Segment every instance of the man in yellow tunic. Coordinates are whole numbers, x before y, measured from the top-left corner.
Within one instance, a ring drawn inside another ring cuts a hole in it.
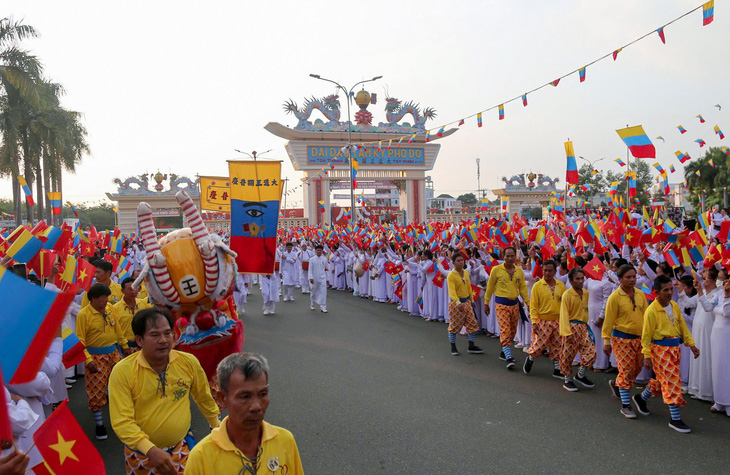
[[[485,305],[485,313],[489,313],[489,302],[493,293],[495,297],[495,309],[500,331],[500,342],[502,350],[499,358],[506,361],[508,370],[514,368],[515,362],[511,352],[511,347],[517,331],[518,320],[520,316],[521,305],[518,299],[520,295],[525,303],[529,303],[527,288],[523,271],[519,266],[515,266],[516,254],[516,249],[510,246],[505,248],[503,252],[504,262],[494,268],[490,274],[484,299]]]
[[[115,364],[120,360],[119,347],[123,349],[125,355],[130,353],[127,343],[120,326],[114,317],[108,301],[111,291],[107,286],[101,283],[94,283],[87,293],[91,302],[81,309],[77,316],[75,332],[81,343],[86,347],[88,354],[86,362],[85,382],[89,408],[93,413],[96,425],[96,439],[103,440],[107,438],[107,431],[103,424],[101,408],[107,403],[107,391],[109,376]]]
[[[582,268],[574,267],[568,273],[571,286],[563,295],[561,305],[559,326],[562,346],[560,362],[561,373],[564,377],[563,388],[573,393],[578,390],[573,381],[573,374],[572,363],[577,353],[580,352],[581,358],[580,369],[575,379],[585,387],[590,388],[594,387],[594,383],[589,380],[585,375],[586,370],[592,366],[596,358],[594,337],[588,323],[588,302],[589,298],[588,291],[582,288],[585,278]]]
[[[195,446],[189,456],[185,471],[186,475],[231,474],[261,474],[266,473],[294,475],[303,475],[302,463],[295,440],[291,432],[281,427],[274,426],[263,420],[270,401],[268,380],[269,368],[265,358],[255,353],[234,353],[225,358],[218,366],[217,373],[221,389],[219,395],[223,405],[228,411],[228,415],[221,424]]]
[[[172,474],[184,471],[190,448],[195,443],[190,432],[191,418],[190,395],[212,428],[218,427],[219,410],[210,392],[207,376],[194,355],[173,350],[173,320],[169,313],[153,308],[138,311],[132,322],[132,328],[140,350],[116,365],[111,375],[109,385],[110,412],[113,429],[124,445],[126,472],[140,474],[147,473]]]
[[[133,287],[134,278],[128,277],[123,280],[120,285],[122,290],[122,299],[112,306],[112,313],[121,327],[128,344],[132,351],[137,351],[138,349],[132,329],[132,319],[137,312],[152,306],[147,299],[138,298],[138,290]]]
[[[643,323],[643,316],[648,304],[647,300],[643,292],[635,288],[636,280],[636,271],[631,264],[624,264],[617,270],[620,286],[609,296],[605,310],[605,319],[602,326],[602,336],[604,340],[604,353],[609,357],[613,351],[615,355],[618,371],[618,378],[609,381],[609,385],[615,396],[620,398],[622,403],[621,414],[630,419],[636,419],[636,415],[630,407],[631,396],[630,392],[643,365],[641,338]]]
[[[555,278],[557,270],[556,261],[548,260],[542,263],[543,277],[533,285],[530,300],[530,317],[532,321],[532,332],[531,345],[527,352],[529,356],[525,359],[523,370],[525,374],[529,374],[535,359],[541,357],[544,351],[548,351],[554,365],[553,376],[562,379],[563,377],[559,369],[559,360],[561,346],[560,342],[559,323],[561,299],[566,289],[564,284]]]
[[[473,290],[471,286],[469,273],[464,270],[465,259],[461,253],[455,252],[452,258],[454,267],[447,276],[449,299],[449,319],[448,334],[452,356],[459,356],[455,341],[456,334],[465,326],[468,336],[469,346],[467,352],[475,354],[483,353],[483,349],[475,345],[475,336],[479,328],[473,309]]]
[[[692,431],[680,418],[680,408],[686,404],[681,392],[680,360],[681,354],[679,345],[683,343],[691,350],[695,358],[699,357],[700,351],[695,344],[679,306],[672,298],[674,289],[671,278],[661,274],[654,281],[654,287],[657,297],[648,307],[644,315],[641,341],[645,367],[654,371],[656,377],[651,379],[642,393],[634,395],[633,400],[639,412],[643,415],[650,415],[646,402],[651,396],[662,395],[664,403],[669,406],[671,418],[668,426],[680,433],[688,433]]]

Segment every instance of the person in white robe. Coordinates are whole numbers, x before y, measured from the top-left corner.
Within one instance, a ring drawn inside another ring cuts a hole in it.
[[[697,359],[690,359],[688,390],[689,394],[694,398],[712,402],[713,398],[712,367],[712,348],[711,335],[715,317],[715,308],[723,305],[723,289],[715,287],[718,274],[716,268],[709,268],[704,271],[704,281],[697,279],[694,283],[698,293],[698,306],[695,313],[692,334],[697,347],[702,348],[700,355]]]
[[[310,294],[310,284],[308,274],[308,268],[310,259],[316,254],[308,247],[306,242],[302,241],[299,252],[299,260],[301,263],[301,267],[300,282],[302,294]]]
[[[311,287],[310,300],[310,310],[315,310],[315,305],[319,305],[322,313],[327,313],[326,303],[327,293],[327,276],[328,260],[323,254],[323,246],[317,245],[315,248],[315,256],[311,257],[309,261],[308,276],[309,283]]]
[[[285,249],[281,254],[280,275],[278,276],[282,279],[283,293],[283,301],[294,301],[293,295],[295,286],[296,286],[299,280],[299,275],[297,262],[298,258],[298,253],[293,250],[293,244],[289,242],[285,245]]]
[[[724,294],[723,305],[715,308],[715,320],[713,326],[711,338],[712,342],[711,354],[712,358],[712,368],[713,394],[715,403],[711,408],[711,412],[718,413],[723,413],[730,417],[730,281],[725,281],[723,290]]]

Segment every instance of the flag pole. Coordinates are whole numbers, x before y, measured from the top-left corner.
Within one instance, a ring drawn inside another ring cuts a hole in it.
[[[626,149],[627,169],[628,175],[625,179],[627,187],[627,198],[626,207],[627,211],[630,210],[631,197],[630,196],[630,183],[631,171],[629,153],[629,149],[627,145]],[[626,127],[628,128],[629,126],[627,123]]]

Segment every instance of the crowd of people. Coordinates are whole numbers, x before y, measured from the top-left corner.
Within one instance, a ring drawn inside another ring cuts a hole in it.
[[[670,413],[669,426],[681,433],[691,432],[679,415],[686,396],[711,403],[710,412],[730,416],[730,251],[727,219],[718,211],[707,216],[705,229],[685,229],[655,217],[615,210],[605,215],[532,222],[516,217],[447,224],[397,226],[361,223],[354,227],[281,229],[273,274],[238,275],[233,296],[239,315],[243,315],[254,284],[260,286],[264,315],[275,315],[277,302],[293,302],[303,295],[311,310],[327,313],[327,291],[350,292],[353,297],[388,305],[427,322],[445,322],[450,355],[460,356],[458,335],[467,335],[469,355],[486,352],[476,342],[499,341],[499,358],[510,371],[518,367],[516,349],[526,353],[520,367],[527,376],[539,368],[538,360],[549,359],[552,374],[569,393],[594,386],[590,372],[615,373],[607,389],[620,401],[619,412],[631,420],[650,413],[649,398],[661,396]],[[292,433],[263,421],[268,402],[268,364],[262,356],[245,352],[229,356],[218,366],[217,379],[211,384],[196,357],[174,349],[174,321],[168,312],[153,305],[143,283],[134,283],[146,259],[143,246],[126,244],[127,259],[133,264],[132,276],[119,279],[119,270],[99,256],[85,258],[96,268],[95,281],[86,292],[79,292],[33,383],[5,386],[16,447],[3,447],[0,473],[20,473],[43,462],[31,438],[54,406],[68,397],[68,388],[82,378],[98,441],[108,438],[102,410],[108,405],[112,429],[123,445],[127,473],[255,473],[260,465],[301,474],[301,462]],[[85,361],[67,370],[61,362],[63,328],[70,328],[86,348]],[[190,395],[209,423],[212,432],[196,445],[190,432]],[[54,276],[59,272],[58,260],[44,286],[57,292]]]
[[[114,433],[124,446],[125,471],[131,474],[177,474],[260,473],[264,467],[276,473],[278,469],[294,475],[303,472],[298,450],[292,432],[265,422],[264,417],[269,403],[268,364],[263,356],[250,352],[233,354],[220,361],[214,382],[210,381],[196,356],[175,349],[174,320],[169,312],[152,304],[143,281],[133,286],[146,259],[142,245],[128,246],[128,257],[133,264],[131,276],[119,279],[119,270],[98,255],[85,258],[96,268],[95,280],[86,292],[79,291],[55,337],[41,369],[31,383],[4,386],[14,440],[3,443],[0,459],[0,474],[47,473],[42,455],[33,440],[33,435],[60,403],[68,398],[68,390],[82,378],[88,406],[95,423],[95,438],[102,442],[109,437],[105,424],[104,408],[108,406],[108,416]],[[71,329],[84,346],[85,361],[67,369],[62,362],[64,329]],[[191,430],[191,397],[207,420],[212,432],[197,442]],[[59,263],[57,259],[44,287],[58,292]]]
[[[581,230],[594,225],[598,233],[610,228],[593,224],[593,217],[569,218],[563,221],[523,223],[527,229],[502,246],[451,235],[440,240],[416,239],[410,243],[401,243],[384,229],[366,244],[349,231],[328,240],[312,236],[312,230],[303,229],[281,232],[275,273],[268,275],[240,276],[238,284],[241,307],[252,284],[260,283],[265,315],[274,314],[277,301],[293,301],[295,288],[309,297],[311,310],[317,305],[326,313],[326,287],[376,302],[397,305],[397,309],[430,322],[446,322],[451,354],[457,356],[456,334],[468,335],[468,353],[477,354],[485,352],[474,341],[480,333],[499,341],[499,356],[509,370],[517,366],[513,350],[520,349],[527,353],[522,368],[529,375],[536,360],[544,356],[552,360],[553,377],[560,379],[568,392],[594,387],[588,372],[618,373],[610,382],[610,390],[621,402],[620,413],[630,419],[649,414],[647,399],[661,395],[671,411],[670,427],[685,434],[691,430],[680,418],[679,410],[686,402],[683,395],[711,403],[710,412],[730,415],[730,282],[727,268],[730,263],[727,235],[719,236],[727,214],[714,208],[707,218],[711,224],[708,233],[676,227],[671,232],[636,213],[625,218],[640,234],[654,238],[653,229],[662,228],[659,238],[630,245],[627,238],[603,244],[603,238],[584,239]],[[701,255],[710,257],[716,249],[718,259],[694,259],[678,266],[666,261],[666,251],[675,243],[691,235],[706,239]],[[552,230],[554,243],[541,246],[532,238],[520,239],[541,228]],[[646,387],[641,393],[630,395],[636,382]],[[608,223],[608,218],[595,216],[597,222]]]

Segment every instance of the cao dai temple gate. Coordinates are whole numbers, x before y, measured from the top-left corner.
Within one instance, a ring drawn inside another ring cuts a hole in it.
[[[304,217],[313,225],[329,222],[331,206],[330,194],[333,188],[349,188],[350,166],[346,149],[351,140],[355,146],[353,155],[358,165],[356,174],[357,196],[363,188],[377,188],[377,183],[392,182],[399,191],[401,209],[406,212],[406,222],[425,222],[427,211],[425,197],[426,172],[432,170],[440,150],[440,145],[432,142],[439,138],[435,132],[427,143],[425,122],[435,116],[435,110],[428,108],[422,110],[410,101],[404,104],[396,98],[386,98],[386,121],[373,126],[372,115],[366,108],[377,101],[366,90],[360,90],[354,99],[360,109],[355,115],[355,124],[340,121],[340,104],[336,95],[307,100],[300,110],[292,100],[283,106],[299,120],[293,129],[277,123],[268,123],[264,129],[286,140],[285,147],[295,169],[304,173],[303,199]],[[309,121],[315,109],[320,111],[328,121]],[[443,137],[453,134],[456,128],[441,132]],[[398,122],[409,116],[415,123]],[[344,181],[348,186],[334,184]]]

